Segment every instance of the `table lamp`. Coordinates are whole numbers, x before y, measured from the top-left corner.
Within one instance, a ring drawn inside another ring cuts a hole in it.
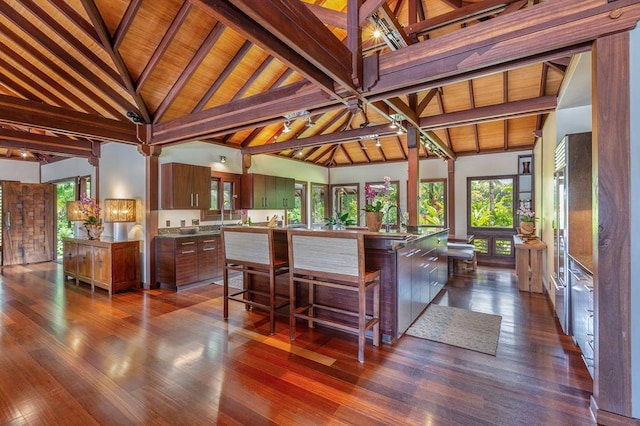
[[[128,238],[128,233],[126,223],[136,221],[136,199],[104,199],[104,222],[114,223],[113,239],[116,241],[126,241]]]
[[[66,217],[69,222],[74,222],[74,236],[79,236],[79,222],[85,220],[85,215],[81,212],[80,207],[80,203],[79,199],[74,201],[68,201],[66,204]]]

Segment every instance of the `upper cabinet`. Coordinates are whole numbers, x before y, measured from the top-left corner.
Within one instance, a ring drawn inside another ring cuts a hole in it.
[[[242,207],[249,209],[289,209],[294,207],[295,189],[295,179],[255,174],[246,174],[242,176]]]
[[[211,182],[211,170],[209,167],[178,163],[167,163],[161,165],[161,209],[208,209],[211,204],[211,194],[210,190]]]

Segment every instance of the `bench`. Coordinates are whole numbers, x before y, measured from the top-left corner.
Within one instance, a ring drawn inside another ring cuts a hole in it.
[[[449,242],[447,245],[447,253],[449,265],[449,269],[450,273],[451,273],[456,265],[456,262],[462,261],[466,264],[470,264],[474,272],[477,268],[477,262],[476,249],[473,244],[459,243],[455,243]]]

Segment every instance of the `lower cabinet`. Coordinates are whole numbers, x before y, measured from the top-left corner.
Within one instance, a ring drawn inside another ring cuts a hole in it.
[[[137,289],[140,285],[141,270],[140,259],[140,241],[112,241],[107,239],[95,240],[90,240],[78,238],[63,238],[63,248],[64,252],[63,267],[65,276],[76,279],[76,285],[79,281],[89,283],[93,289],[97,287],[107,290],[110,294],[129,289]]]
[[[222,275],[222,264],[219,260],[221,249],[219,235],[192,235],[188,236],[156,236],[156,280],[159,285],[163,284],[176,289],[183,286],[210,280]]]
[[[594,319],[593,278],[590,272],[580,266],[576,261],[569,257],[569,279],[571,292],[572,308],[572,317],[573,337],[575,342],[580,348],[582,352],[582,358],[593,378],[594,372]]]

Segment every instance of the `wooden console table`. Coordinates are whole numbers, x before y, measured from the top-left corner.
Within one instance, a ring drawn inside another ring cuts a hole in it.
[[[533,240],[524,241],[520,236],[514,235],[513,239],[515,247],[516,267],[516,272],[518,279],[518,286],[520,291],[526,291],[538,293],[543,293],[542,270],[542,262],[543,254],[546,248],[546,244],[537,238]]]
[[[141,275],[140,266],[140,241],[116,241],[106,238],[98,240],[90,240],[83,238],[63,238],[64,256],[63,263],[64,275],[74,278],[77,286],[79,280],[91,285],[92,291],[96,287],[102,288],[108,291],[109,295],[127,289],[139,289]]]

